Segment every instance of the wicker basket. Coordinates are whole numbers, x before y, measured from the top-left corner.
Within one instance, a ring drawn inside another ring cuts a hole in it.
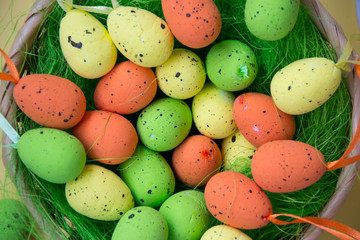
[[[32,8],[22,28],[15,39],[9,55],[19,70],[21,69],[24,59],[24,53],[30,49],[34,40],[38,33],[39,27],[45,15],[50,12],[56,2],[55,0],[38,0]],[[16,152],[9,148],[3,148],[3,161],[9,172],[10,176],[15,183],[25,203],[36,220],[46,239],[62,239],[60,235],[56,236],[53,234],[56,232],[55,227],[50,220],[51,216],[44,216],[39,214],[33,204],[26,191],[26,182],[23,181],[23,177],[16,167],[16,161],[19,161],[16,156]],[[322,34],[335,49],[337,56],[340,56],[347,42],[347,40],[339,24],[335,21],[318,0],[302,0],[302,4],[308,7],[312,14],[312,19]],[[347,197],[357,176],[357,171],[360,165],[359,162],[342,169],[337,185],[337,189],[321,212],[319,216],[323,218],[332,218],[342,205]],[[352,111],[352,132],[349,134],[354,134],[360,115],[360,82],[354,68],[351,71],[344,74],[351,97],[353,110]],[[15,128],[16,123],[15,114],[16,106],[12,98],[12,93],[14,84],[10,82],[4,82],[0,87],[1,101],[1,112]],[[310,225],[302,239],[318,239],[323,230]],[[11,140],[6,136],[3,137],[3,145],[11,144]],[[360,154],[360,147],[359,143],[351,155]],[[359,56],[352,52],[351,60],[356,60]]]

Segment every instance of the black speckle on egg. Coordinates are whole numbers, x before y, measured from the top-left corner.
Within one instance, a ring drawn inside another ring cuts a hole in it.
[[[132,219],[135,215],[136,214],[133,214],[129,215],[128,219]]]
[[[164,29],[165,29],[165,26],[162,22],[161,24],[161,28]]]

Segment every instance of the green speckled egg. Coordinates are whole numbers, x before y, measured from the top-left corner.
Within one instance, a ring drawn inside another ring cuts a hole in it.
[[[131,209],[121,218],[116,227],[112,236],[112,240],[124,240],[122,239],[131,240],[137,240],[141,239],[146,240],[168,240],[168,226],[166,221],[162,215],[156,210],[150,207],[144,206],[140,206]]]
[[[74,180],[82,171],[85,165],[86,159],[86,153],[82,144],[78,139],[66,132],[61,130],[49,128],[36,128],[28,131],[21,136],[17,146],[20,158],[27,168],[41,178],[53,183],[65,183]]]
[[[192,124],[192,116],[190,108],[184,101],[170,98],[163,98],[155,101],[145,108],[140,114],[137,120],[137,129],[140,140],[145,146],[155,151],[169,151],[177,146],[186,138],[190,131]]]
[[[25,205],[21,202],[15,199],[6,198],[8,199],[1,199],[0,202],[0,239],[13,240],[20,240],[27,239],[28,230],[30,230],[30,228],[28,220],[29,214],[27,210]]]
[[[204,195],[202,192],[194,190],[185,190],[177,193],[168,198],[162,205],[159,210],[166,220],[168,224],[169,230],[169,239],[175,240],[192,239],[190,240],[200,239],[204,232],[209,228],[213,218],[206,206]]]
[[[206,68],[209,79],[219,88],[228,91],[239,91],[248,87],[256,78],[258,70],[257,60],[254,51],[247,45],[237,40],[226,40],[216,44],[211,48],[206,57]]]
[[[252,34],[258,38],[269,41],[275,41],[284,38],[293,28],[296,22],[299,10],[300,0],[247,0],[245,6],[245,21],[246,25]]]
[[[194,123],[200,133],[211,138],[216,139],[220,139],[225,138],[232,134],[237,128],[234,120],[233,111],[233,104],[235,100],[235,95],[231,92],[226,91],[218,88],[210,82],[205,84],[202,90],[193,98],[192,107],[192,112],[194,120]]]
[[[158,86],[167,96],[178,99],[185,99],[190,98],[196,95],[202,88],[205,82],[206,78],[205,67],[201,59],[193,52],[189,50],[185,49],[175,49],[172,54],[166,62],[156,68],[156,73],[158,80]]]
[[[159,207],[169,196],[173,194],[175,187],[175,178],[172,169],[164,158],[160,153],[151,150],[140,144],[138,144],[136,151],[129,160],[119,165],[118,169],[120,174],[120,176],[129,187],[134,197],[136,205],[140,205],[154,207]]]

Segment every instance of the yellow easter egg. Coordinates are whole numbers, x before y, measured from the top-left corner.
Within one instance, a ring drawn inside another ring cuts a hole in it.
[[[252,240],[250,237],[238,229],[230,226],[224,225],[215,225],[207,230],[202,236],[200,240],[248,240]]]
[[[194,96],[192,104],[192,108],[194,123],[199,132],[204,135],[214,139],[220,139],[225,138],[232,134],[237,129],[233,114],[233,104],[235,100],[235,95],[231,92],[226,91],[218,88],[212,83],[208,82],[198,94]]]
[[[61,20],[59,32],[61,49],[66,60],[74,72],[80,76],[85,78],[92,79],[98,78],[108,73],[115,65],[117,57],[117,50],[103,24],[90,14],[82,10],[74,9],[66,13],[65,17]]]
[[[204,85],[206,78],[205,68],[203,63],[201,59],[193,52],[189,50],[185,49],[174,49],[174,50],[170,57],[161,65],[156,68],[156,73],[158,80],[158,86],[167,96],[178,99],[187,99],[192,97],[196,95],[201,90]]]
[[[108,31],[114,43],[121,53],[128,59],[138,65],[145,67],[155,67],[160,65],[166,61],[173,51],[174,43],[174,38],[166,22],[154,14],[146,10],[134,7],[120,6],[110,13],[107,20]]]

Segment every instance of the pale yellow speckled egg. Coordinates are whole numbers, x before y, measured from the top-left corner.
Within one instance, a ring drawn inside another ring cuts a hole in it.
[[[224,225],[215,225],[207,230],[202,236],[200,240],[252,240],[250,237],[238,229],[230,226]]]

